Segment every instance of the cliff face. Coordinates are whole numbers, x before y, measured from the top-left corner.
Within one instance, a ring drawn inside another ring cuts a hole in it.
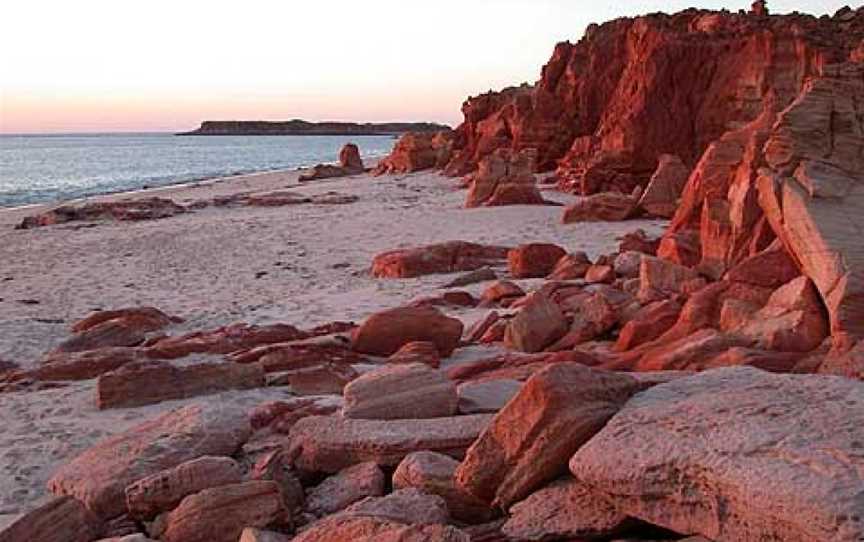
[[[629,192],[636,184],[644,184],[655,170],[660,154],[674,154],[692,167],[713,140],[758,118],[766,110],[778,112],[794,101],[809,77],[821,75],[826,66],[848,58],[864,36],[864,19],[853,11],[851,16],[817,18],[805,15],[766,16],[690,10],[673,15],[658,14],[612,21],[601,26],[592,26],[577,44],[559,43],[534,87],[519,87],[471,98],[463,104],[464,123],[457,128],[456,155],[447,172],[461,175],[473,169],[480,158],[497,148],[537,148],[540,170],[557,169],[562,188],[586,194],[608,189]]]

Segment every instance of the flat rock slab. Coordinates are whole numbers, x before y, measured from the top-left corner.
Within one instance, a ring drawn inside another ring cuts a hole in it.
[[[24,515],[0,533],[0,542],[90,542],[97,538],[102,526],[98,518],[85,508],[83,504],[77,500],[67,496],[61,496],[53,499],[46,504]]]
[[[419,419],[451,416],[457,414],[457,394],[455,384],[447,378],[444,372],[422,364],[415,363],[406,365],[393,365],[374,370],[354,380],[344,388],[345,405],[342,413],[346,418],[367,419]]]
[[[714,370],[675,380],[637,394],[603,429],[571,458],[570,469],[576,478],[607,497],[622,512],[680,533],[698,534],[715,541],[850,542],[864,540],[864,400],[864,383],[855,380],[807,375],[776,375],[745,366]]]
[[[265,386],[265,376],[263,368],[258,365],[245,365],[233,363],[201,363],[178,368],[166,362],[154,361],[127,364],[114,371],[101,375],[97,382],[97,405],[100,409],[132,407],[156,403],[168,400],[181,399],[233,389],[250,389]]]
[[[373,461],[382,466],[395,466],[407,455],[416,451],[434,451],[460,458],[492,419],[492,415],[481,414],[477,415],[415,420],[362,420],[346,419],[339,416],[311,416],[301,419],[292,427],[289,448],[289,457],[293,458],[296,466],[306,471],[334,473],[357,463]]]
[[[138,480],[193,459],[207,455],[232,455],[243,445],[252,431],[246,410],[218,405],[204,405],[198,404],[171,411],[98,443],[58,470],[48,483],[49,488],[54,494],[74,496],[101,518],[113,518],[126,512],[124,489]]]

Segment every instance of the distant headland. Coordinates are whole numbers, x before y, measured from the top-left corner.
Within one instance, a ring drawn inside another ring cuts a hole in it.
[[[350,135],[358,136],[363,135],[396,135],[408,132],[435,132],[443,130],[450,130],[449,126],[433,123],[363,123],[337,122],[310,122],[297,119],[287,121],[204,121],[198,129],[188,132],[177,133],[177,135],[303,135],[329,136]]]

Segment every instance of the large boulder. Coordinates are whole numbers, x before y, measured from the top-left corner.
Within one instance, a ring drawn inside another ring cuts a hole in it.
[[[495,206],[524,204],[531,205],[541,205],[546,203],[537,187],[534,175],[536,152],[529,148],[517,153],[506,149],[498,149],[481,160],[475,173],[470,176],[469,181],[470,186],[466,199],[465,207],[470,208],[482,206]]]
[[[232,455],[245,443],[252,431],[246,410],[218,404],[208,405],[193,405],[168,412],[138,425],[125,432],[108,438],[98,443],[58,470],[47,484],[54,494],[74,496],[100,517],[110,519],[126,511],[125,488],[134,482],[151,475],[205,455]]]
[[[326,479],[320,484],[310,490],[306,500],[306,510],[318,516],[322,516],[335,513],[364,498],[384,495],[385,485],[385,476],[379,466],[372,461],[351,466]]]
[[[567,254],[565,250],[557,245],[546,243],[533,243],[518,246],[508,252],[508,265],[511,276],[515,278],[541,278],[550,274],[555,268],[560,259]]]
[[[173,509],[184,497],[212,487],[242,482],[243,472],[239,464],[229,457],[203,456],[138,480],[125,489],[126,505],[130,515],[139,519],[151,519],[160,513]]]
[[[712,370],[654,387],[633,397],[613,419],[569,460],[572,475],[608,499],[614,507],[627,514],[680,533],[699,534],[716,541],[779,540],[791,542],[852,541],[864,538],[864,518],[861,514],[864,491],[864,458],[861,453],[862,429],[859,421],[864,415],[864,383],[841,378],[806,375],[776,375],[745,366]]]
[[[430,245],[389,251],[375,256],[372,265],[372,275],[379,278],[412,278],[430,274],[451,273],[475,270],[502,262],[507,257],[508,247],[489,246],[461,241],[451,241]]]
[[[309,416],[298,421],[290,431],[289,454],[296,466],[306,471],[334,473],[357,463],[372,461],[381,466],[396,466],[407,454],[423,450],[434,451],[460,458],[492,419],[489,414],[419,420],[364,420],[346,419],[339,416]]]
[[[457,411],[457,393],[455,384],[441,371],[431,368],[424,364],[411,364],[387,366],[364,374],[347,385],[344,390],[345,405],[342,412],[345,418],[373,419],[418,419],[443,417],[455,415]]]
[[[681,194],[689,176],[690,170],[678,156],[665,154],[660,156],[658,165],[638,203],[639,207],[649,215],[665,218],[672,218],[676,211]]]
[[[278,484],[271,481],[250,481],[242,483],[221,486],[199,492],[184,499],[177,508],[170,512],[165,519],[164,530],[159,535],[159,539],[164,542],[236,542],[246,527],[265,527],[275,524],[290,524],[291,519],[290,514],[286,509]]]
[[[436,167],[443,167],[451,159],[453,134],[449,131],[435,132],[407,132],[398,140],[391,153],[380,161],[373,172],[375,175],[405,173]]]
[[[583,198],[565,209],[561,221],[566,224],[581,222],[612,221],[622,221],[631,217],[637,209],[639,195],[635,196],[612,192],[604,192]]]
[[[639,387],[637,380],[627,375],[594,370],[578,364],[564,363],[547,366],[528,380],[517,395],[497,414],[491,424],[471,447],[456,472],[457,487],[485,502],[506,508],[566,472],[568,459],[604,425]]]
[[[630,519],[584,485],[571,477],[564,477],[533,493],[526,499],[517,503],[510,508],[510,516],[502,528],[502,532],[513,540],[535,541],[569,539],[569,538],[582,539],[608,538],[619,533],[632,523]]]
[[[392,355],[406,344],[419,341],[434,343],[442,356],[449,357],[458,345],[463,333],[463,325],[461,321],[447,316],[432,307],[401,307],[376,313],[367,318],[352,334],[352,348],[356,351],[372,355],[387,356]]]
[[[524,305],[517,315],[508,322],[504,338],[505,345],[509,348],[525,352],[538,352],[549,346],[562,337],[567,332],[567,321],[561,309],[542,292],[534,292],[528,296]]]
[[[90,542],[97,539],[102,529],[102,522],[79,501],[66,495],[52,499],[47,503],[25,514],[0,532],[0,542]]]
[[[117,370],[102,374],[97,380],[96,395],[96,403],[98,408],[102,409],[140,406],[169,400],[186,398],[233,389],[247,389],[265,386],[265,375],[261,366],[252,364],[246,365],[231,363],[203,363],[181,366],[176,366],[160,361],[147,361],[126,364]]]

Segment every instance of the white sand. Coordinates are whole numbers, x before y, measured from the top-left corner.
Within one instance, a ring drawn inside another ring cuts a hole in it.
[[[0,211],[0,358],[31,367],[43,353],[68,336],[68,324],[94,310],[149,304],[188,320],[176,330],[204,329],[239,321],[262,324],[280,322],[306,327],[334,320],[361,320],[372,312],[434,293],[454,275],[440,275],[407,280],[377,280],[367,273],[374,255],[393,248],[456,240],[513,246],[528,242],[554,242],[571,251],[583,250],[593,257],[615,250],[619,236],[640,227],[655,235],[665,226],[661,220],[561,225],[561,207],[533,206],[462,209],[465,191],[457,189],[457,181],[431,172],[375,178],[365,175],[298,186],[294,171],[242,176],[217,182],[147,191],[180,202],[245,191],[266,192],[288,188],[308,195],[332,191],[360,196],[359,202],[346,205],[305,205],[269,208],[212,208],[162,220],[133,223],[101,223],[91,228],[80,228],[78,223],[20,231],[12,230],[14,224],[40,208]],[[0,394],[0,526],[45,499],[44,486],[53,469],[105,435],[125,429],[146,415],[177,406],[175,402],[140,409],[100,412],[92,406],[92,383],[79,383],[65,389],[36,393]],[[283,389],[226,394],[253,405],[263,398],[284,395]],[[484,314],[483,310],[462,310],[453,314],[469,322]],[[549,190],[545,197],[565,203],[574,198]],[[24,299],[39,300],[39,305],[21,304]],[[478,294],[484,284],[466,288]],[[131,197],[127,193],[98,199]]]

